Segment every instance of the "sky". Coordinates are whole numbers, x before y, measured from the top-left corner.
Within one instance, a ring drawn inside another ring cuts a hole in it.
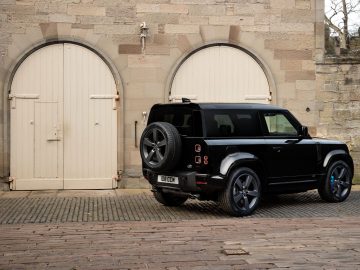
[[[349,30],[352,32],[357,32],[357,31],[360,26],[360,5],[358,8],[358,11],[349,15]],[[328,16],[328,17],[332,14],[331,11],[330,6],[331,8],[331,0],[325,0],[325,12]],[[341,16],[336,16],[333,18],[333,22],[337,25],[339,23],[341,23]],[[346,1],[351,1],[354,3],[360,0],[348,0]],[[336,0],[339,2],[341,2],[341,0]]]

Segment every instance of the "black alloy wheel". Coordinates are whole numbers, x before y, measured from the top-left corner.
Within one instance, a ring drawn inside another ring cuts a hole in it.
[[[243,167],[236,170],[230,174],[229,181],[226,189],[222,193],[219,200],[221,205],[224,210],[232,215],[237,216],[245,216],[249,215],[254,212],[258,205],[260,200],[261,194],[261,184],[259,178],[255,172],[249,168]]]
[[[179,134],[176,128],[172,125],[168,123],[164,122],[155,122],[146,127],[142,135],[140,143],[140,151],[141,157],[144,163],[150,168],[156,171],[167,170],[171,170],[177,163],[180,157],[181,153],[181,139]]]
[[[319,193],[322,199],[329,202],[341,202],[345,200],[349,195],[351,190],[352,180],[352,173],[349,166],[344,161],[338,160],[340,161],[336,161],[329,166],[328,171],[326,177],[319,187]]]

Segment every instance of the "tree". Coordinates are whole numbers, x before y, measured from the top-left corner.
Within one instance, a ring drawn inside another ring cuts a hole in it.
[[[349,17],[352,13],[356,13],[360,11],[360,0],[327,0],[327,10],[325,14],[325,22],[334,33],[339,37],[340,41],[340,49],[346,50],[350,49],[350,36],[349,27],[351,26],[349,22]]]

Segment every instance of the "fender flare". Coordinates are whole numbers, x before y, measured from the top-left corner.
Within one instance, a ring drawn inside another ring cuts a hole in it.
[[[328,165],[332,157],[333,158],[335,156],[339,155],[343,155],[348,156],[348,155],[345,150],[339,149],[337,150],[333,150],[328,153],[325,158],[323,162],[323,168],[326,168]]]
[[[238,152],[227,155],[222,161],[220,167],[220,173],[223,175],[227,175],[232,166],[240,161],[256,161],[260,160],[254,155],[246,152]]]

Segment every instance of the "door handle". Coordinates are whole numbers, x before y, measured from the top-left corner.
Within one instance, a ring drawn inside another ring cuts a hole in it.
[[[277,152],[280,152],[283,147],[279,146],[273,146],[272,149]]]
[[[299,142],[301,140],[297,139],[289,139],[285,141],[285,143],[290,144],[294,144]]]

